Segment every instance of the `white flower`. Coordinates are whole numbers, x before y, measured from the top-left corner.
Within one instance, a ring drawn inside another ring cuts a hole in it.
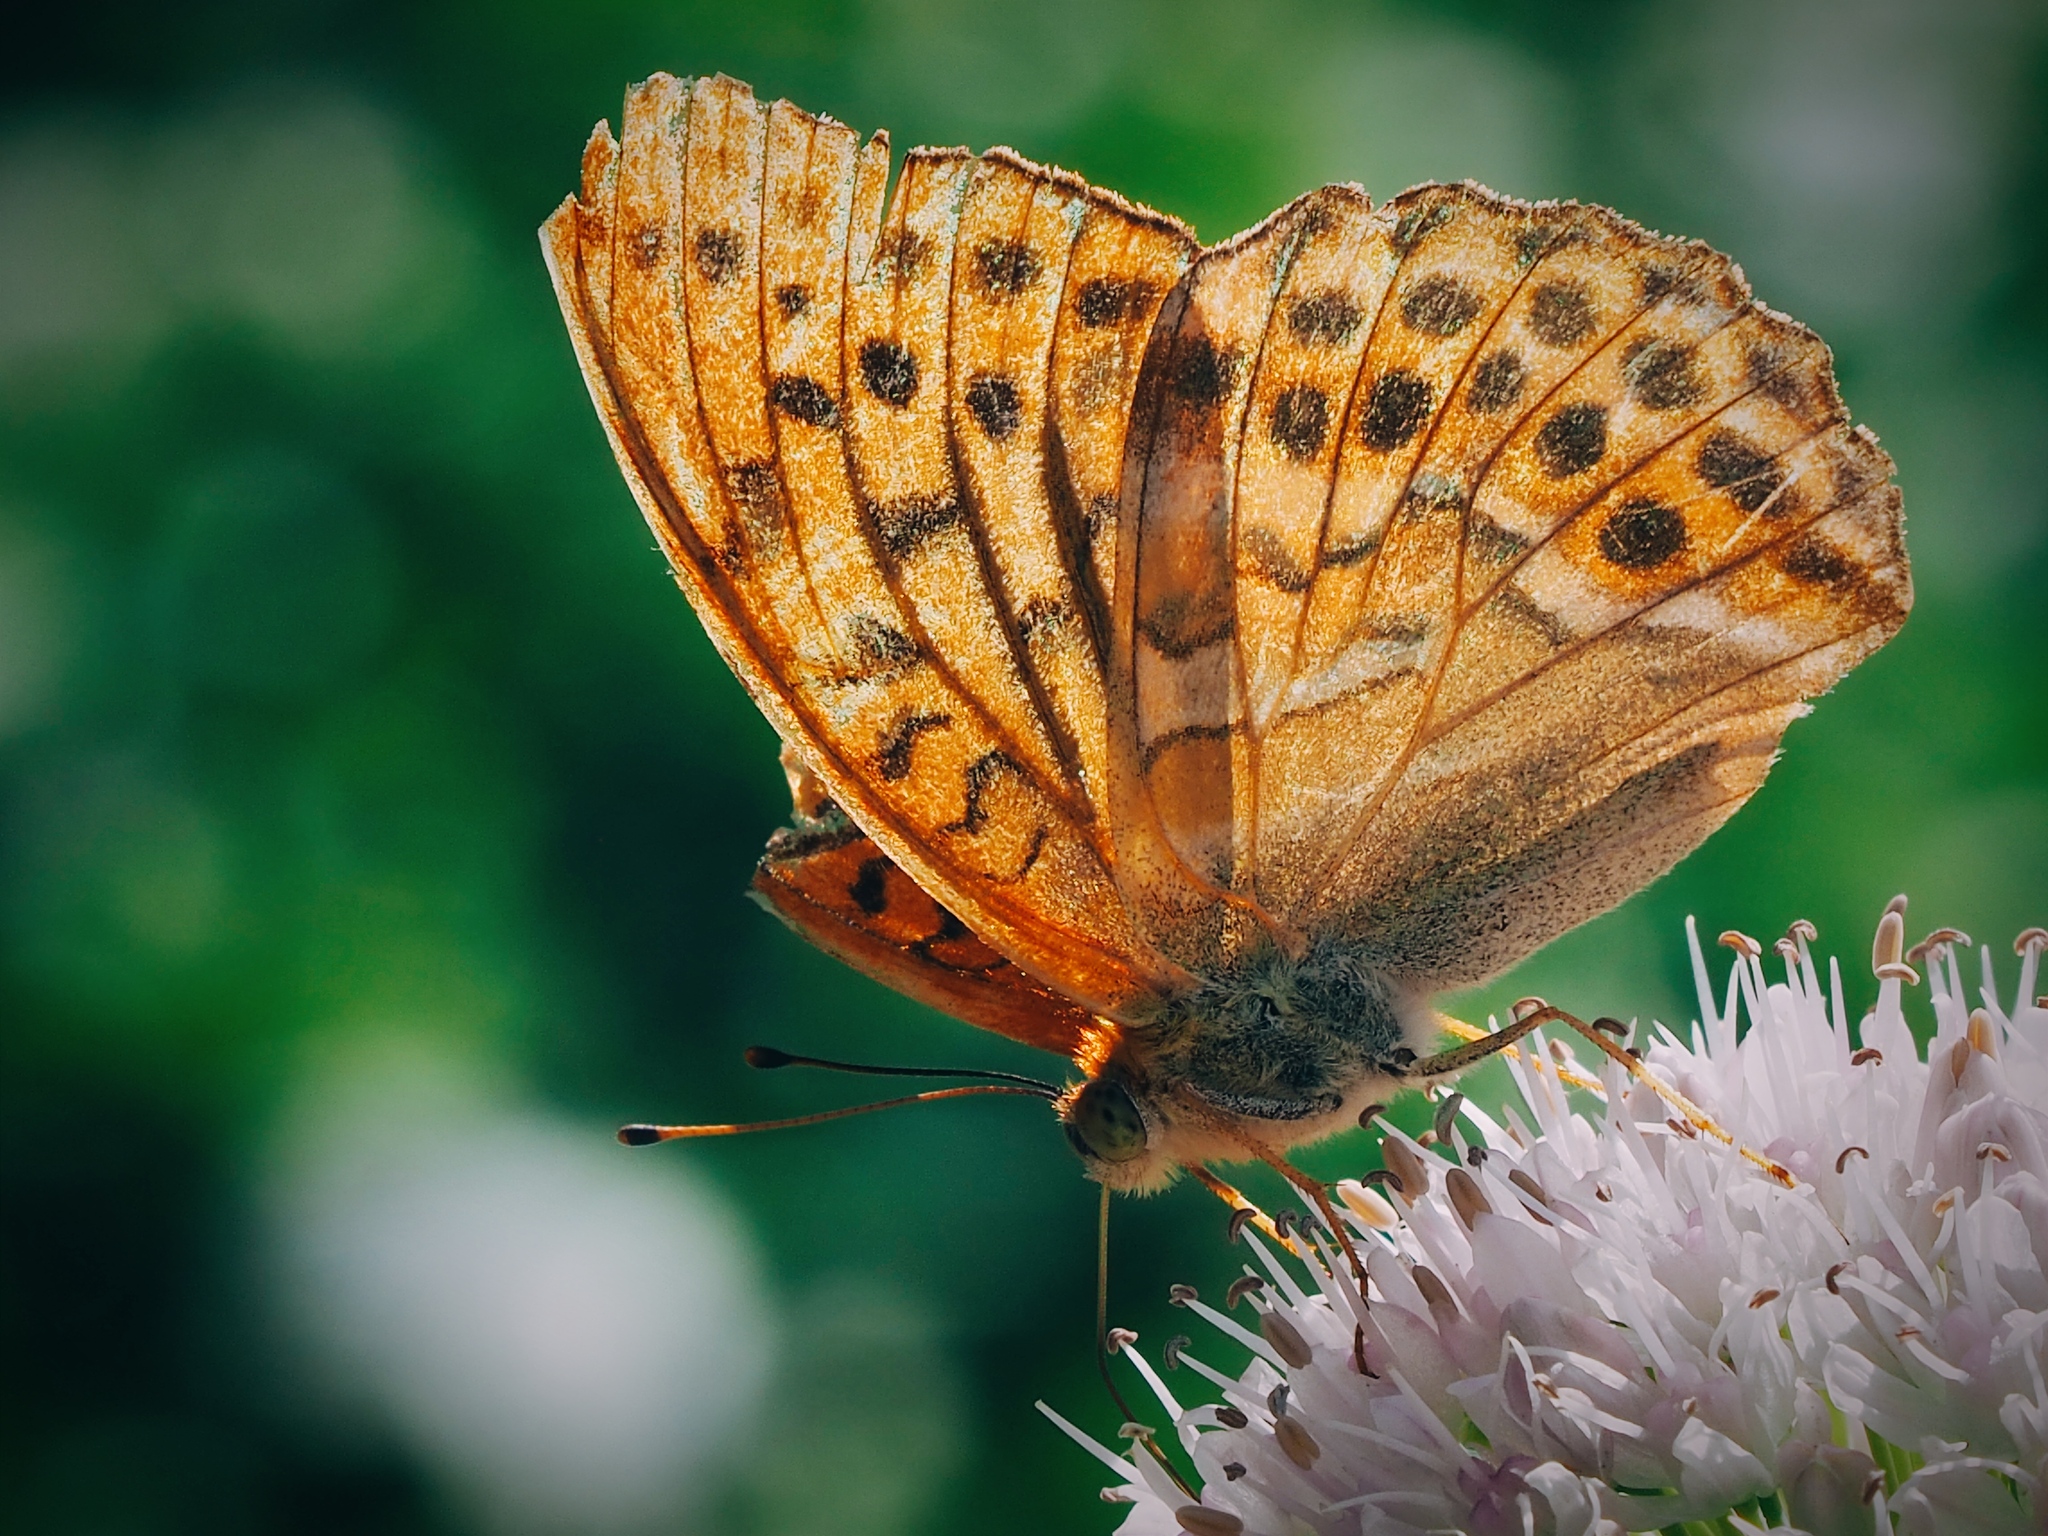
[[[1329,1233],[1290,1238],[1293,1263],[1247,1230],[1256,1263],[1232,1293],[1251,1313],[1183,1300],[1216,1330],[1254,1353],[1234,1379],[1179,1349],[1178,1366],[1212,1384],[1222,1401],[1187,1408],[1135,1348],[1128,1351],[1168,1414],[1201,1482],[1198,1505],[1144,1451],[1119,1456],[1057,1419],[1117,1473],[1128,1533],[1616,1533],[1740,1515],[1815,1536],[1878,1532],[2040,1532],[2048,1506],[2048,1012],[2033,1001],[2043,930],[2022,935],[2018,1000],[2002,1009],[1985,949],[1977,1007],[1962,987],[1963,936],[1945,929],[1903,954],[1903,901],[1886,911],[1874,954],[1879,999],[1852,1038],[1837,964],[1823,988],[1802,923],[1778,947],[1785,979],[1770,983],[1758,945],[1731,934],[1739,955],[1718,1008],[1690,925],[1702,1020],[1685,1041],[1660,1026],[1642,1040],[1645,1068],[1701,1108],[1754,1157],[1700,1133],[1654,1091],[1608,1060],[1599,1114],[1576,1113],[1540,1036],[1510,1066],[1522,1101],[1496,1120],[1464,1105],[1435,1149],[1390,1130],[1382,1153],[1396,1184],[1338,1186],[1369,1281],[1362,1300]],[[1924,954],[1937,1030],[1923,1058],[1900,1004]]]

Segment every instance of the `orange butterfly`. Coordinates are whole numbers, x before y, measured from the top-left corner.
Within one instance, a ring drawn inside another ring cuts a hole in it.
[[[1496,1048],[1501,1035],[1443,1051],[1431,994],[1485,979],[1664,872],[1755,792],[1791,719],[1901,625],[1912,600],[1890,461],[1844,414],[1821,341],[1758,303],[1727,259],[1585,205],[1517,203],[1470,184],[1419,186],[1377,209],[1352,185],[1310,192],[1247,233],[1205,251],[1184,225],[1007,151],[913,150],[885,207],[889,146],[728,81],[655,76],[629,93],[620,140],[600,123],[584,153],[582,186],[542,230],[550,269],[587,381],[626,477],[711,639],[784,739],[796,824],[772,838],[754,881],[757,894],[809,940],[917,1000],[1075,1061],[1085,1078],[1056,1101],[1071,1142],[1105,1186],[1146,1189],[1213,1160],[1272,1159]]]

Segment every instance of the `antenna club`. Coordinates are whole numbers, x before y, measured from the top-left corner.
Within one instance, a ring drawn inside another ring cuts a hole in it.
[[[655,1144],[663,1139],[659,1128],[651,1125],[635,1124],[621,1127],[616,1134],[616,1139],[623,1145],[631,1147],[643,1146]]]
[[[797,1059],[786,1052],[772,1046],[752,1045],[744,1051],[744,1060],[748,1066],[758,1069],[777,1069],[793,1064]]]

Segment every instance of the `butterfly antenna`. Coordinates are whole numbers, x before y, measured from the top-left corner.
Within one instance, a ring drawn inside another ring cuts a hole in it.
[[[1434,1076],[1456,1072],[1501,1050],[1544,1023],[1559,1022],[1576,1031],[1682,1115],[1690,1129],[1728,1145],[1787,1188],[1796,1183],[1788,1169],[1767,1156],[1735,1141],[1735,1137],[1679,1090],[1650,1073],[1639,1058],[1622,1047],[1614,1037],[1626,1031],[1618,1021],[1604,1018],[1589,1023],[1536,998],[1517,1003],[1515,1021],[1497,1031],[1482,1034],[1451,1050],[1414,1062],[1407,1071],[1410,1076]]]
[[[790,1053],[771,1046],[753,1045],[743,1053],[746,1064],[756,1069],[773,1070],[791,1066],[807,1067],[863,1075],[927,1078],[964,1078],[1021,1085],[1048,1098],[1057,1098],[1060,1091],[1055,1085],[1020,1074],[984,1069],[952,1069],[856,1064]]]
[[[1107,1321],[1109,1245],[1110,1188],[1105,1184],[1101,1188],[1098,1222],[1098,1268],[1096,1308],[1096,1351],[1098,1368],[1107,1391],[1124,1419],[1125,1431],[1147,1451],[1188,1498],[1199,1501],[1199,1496],[1158,1446],[1152,1430],[1141,1423],[1113,1380],[1109,1362],[1113,1342]],[[1118,1338],[1117,1347],[1124,1341]]]
[[[932,1090],[891,1099],[776,1120],[737,1124],[663,1125],[634,1124],[621,1127],[615,1135],[626,1146],[641,1146],[673,1140],[724,1136],[796,1128],[914,1104],[981,1095],[1053,1097],[1038,1086],[1022,1086],[1003,1083],[984,1083]]]

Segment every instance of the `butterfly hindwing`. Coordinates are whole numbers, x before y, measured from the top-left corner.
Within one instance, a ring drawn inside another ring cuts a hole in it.
[[[1072,1057],[1106,1031],[1089,1013],[1024,973],[924,891],[826,797],[816,779],[787,748],[783,754],[794,802],[793,825],[774,834],[751,882],[753,896],[819,948],[899,992],[957,1018],[1025,1043]]]

